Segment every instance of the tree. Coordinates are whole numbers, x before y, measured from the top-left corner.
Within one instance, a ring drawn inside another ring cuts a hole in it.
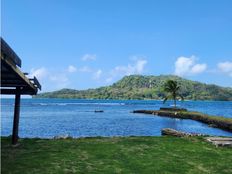
[[[180,89],[180,87],[177,82],[178,81],[171,80],[167,80],[165,84],[164,83],[164,88],[163,88],[164,90],[167,94],[163,101],[164,104],[168,99],[173,99],[174,101],[174,106],[176,109],[176,101],[179,97],[182,100],[184,100],[183,96],[179,93]]]

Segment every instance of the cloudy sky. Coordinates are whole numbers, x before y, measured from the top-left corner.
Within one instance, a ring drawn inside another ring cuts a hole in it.
[[[2,0],[1,35],[15,51],[22,60],[22,70],[36,76],[42,84],[43,92],[66,88],[83,89],[109,85],[126,75],[137,74],[149,75],[174,74],[188,79],[225,86],[232,87],[232,0],[226,0],[160,0],[90,0],[19,0]]]

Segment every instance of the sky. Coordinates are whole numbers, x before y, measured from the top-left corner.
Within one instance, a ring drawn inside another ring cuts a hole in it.
[[[22,60],[22,71],[37,77],[42,85],[42,92],[57,90],[63,88],[84,89],[110,85],[126,75],[138,74],[145,75],[162,75],[174,74],[192,80],[228,87],[232,87],[232,0],[122,0],[25,0],[1,0],[1,35]]]

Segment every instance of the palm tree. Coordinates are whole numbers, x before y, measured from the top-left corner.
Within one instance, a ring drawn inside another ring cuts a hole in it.
[[[164,104],[168,99],[173,99],[174,101],[174,106],[176,109],[176,101],[179,97],[182,100],[184,100],[183,96],[179,93],[180,87],[177,83],[177,81],[171,80],[167,80],[165,84],[164,85],[164,91],[168,93],[167,94],[163,101]]]

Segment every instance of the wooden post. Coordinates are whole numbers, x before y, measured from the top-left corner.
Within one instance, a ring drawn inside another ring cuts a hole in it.
[[[19,124],[20,108],[20,87],[17,87],[16,89],[15,100],[14,115],[13,125],[12,138],[12,144],[15,145],[17,144],[18,140],[18,130]]]

